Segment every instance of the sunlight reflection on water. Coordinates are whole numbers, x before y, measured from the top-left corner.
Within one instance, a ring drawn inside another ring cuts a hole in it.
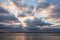
[[[0,40],[60,40],[60,35],[59,37],[60,34],[48,34],[36,33],[0,33]]]

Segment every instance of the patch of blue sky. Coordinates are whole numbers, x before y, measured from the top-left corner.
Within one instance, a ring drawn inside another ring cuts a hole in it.
[[[6,0],[7,6],[8,6],[12,5],[10,4],[10,0]]]
[[[0,2],[8,2],[10,0],[0,0]]]
[[[0,2],[6,2],[6,0],[0,0]]]
[[[39,12],[35,14],[35,17],[40,19],[41,18],[43,17]]]
[[[0,0],[0,2],[6,2],[8,7],[9,5],[10,7],[10,0]]]
[[[30,6],[33,5],[33,6],[37,6],[38,1],[37,3],[37,1],[39,0],[27,0],[22,4],[26,4]]]

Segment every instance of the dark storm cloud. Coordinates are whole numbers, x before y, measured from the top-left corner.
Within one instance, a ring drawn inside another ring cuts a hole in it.
[[[26,22],[28,26],[24,29],[26,29],[26,32],[39,32],[41,28],[40,27],[47,26],[48,25],[49,26],[54,24],[48,23],[47,23],[43,21],[40,19],[35,18],[32,22],[32,20],[26,19],[28,20],[24,22]],[[39,27],[38,27],[36,26],[41,26]]]
[[[8,25],[0,24],[0,32],[23,32],[23,27],[20,25]]]
[[[41,20],[42,19],[35,18],[33,21],[28,19],[26,22],[28,26],[43,26],[50,25],[54,25],[50,23],[47,23]]]
[[[23,13],[22,13],[17,16],[19,17],[23,17],[27,16]]]
[[[13,21],[17,20],[17,17],[16,19],[14,15],[10,15],[11,13],[7,10],[1,7],[0,8],[0,21],[6,21],[4,20],[9,21]],[[1,14],[2,14],[2,15],[1,16]],[[4,14],[5,14],[5,15],[4,16]]]
[[[9,13],[9,11],[1,7],[0,8],[0,13]]]
[[[33,12],[28,10],[29,11],[23,12],[22,13],[17,16],[19,17],[23,17],[30,16],[34,16],[34,13]]]
[[[55,5],[55,7],[56,8],[52,9],[52,14],[49,16],[56,19],[60,19],[60,5]]]
[[[36,9],[37,10],[41,9],[42,7],[43,9],[49,7],[51,5],[48,3],[38,3],[38,5]]]
[[[39,32],[40,30],[39,26],[38,28],[37,25],[33,22],[34,20],[33,21],[28,19],[24,22],[27,23],[27,27],[25,27],[25,32]]]
[[[11,21],[18,20],[13,16],[4,16],[0,15],[0,21],[9,20],[7,21]]]

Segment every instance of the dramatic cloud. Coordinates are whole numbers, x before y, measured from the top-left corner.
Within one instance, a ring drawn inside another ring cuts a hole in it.
[[[47,23],[43,21],[41,20],[43,19],[39,19],[35,18],[34,20],[28,20],[30,19],[26,20],[27,25],[30,26],[43,26],[52,25],[54,24]]]
[[[53,12],[53,14],[51,14],[52,19],[53,18],[60,19],[60,5],[56,5],[56,7],[52,10]]]
[[[24,32],[24,30],[22,26],[20,25],[10,25],[0,24],[0,32]]]
[[[0,13],[9,13],[9,12],[1,7],[0,8]]]
[[[8,20],[12,21],[17,20],[14,16],[4,16],[0,15],[0,21],[7,20]]]
[[[14,26],[12,25],[18,25],[22,26],[25,31],[24,27],[25,28],[27,29],[25,30],[36,30],[34,29],[39,30],[41,29],[39,28],[43,26],[44,28],[45,26],[48,27],[53,24],[55,25],[51,26],[52,27],[58,25],[56,24],[60,25],[60,0],[6,0],[4,1],[0,1],[0,24],[2,24],[6,25],[6,24]]]
[[[5,8],[0,7],[0,21],[7,20],[13,21],[14,20],[18,20],[13,16],[15,15],[9,15],[9,11],[4,9]],[[5,15],[4,16],[4,14],[5,14]]]

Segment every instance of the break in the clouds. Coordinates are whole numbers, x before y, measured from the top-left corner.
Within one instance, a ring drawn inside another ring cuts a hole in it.
[[[53,24],[48,23],[44,21],[41,19],[34,18],[36,19],[32,20],[28,19],[25,21],[27,25],[31,27],[34,26],[34,27],[37,26],[42,26],[40,27],[44,26],[48,26],[53,25]]]
[[[41,27],[46,27],[44,26],[49,27],[51,26],[51,27],[55,26],[60,25],[60,0],[3,0],[5,1],[1,0],[0,1],[0,24],[6,24],[6,23],[11,25],[19,25],[23,27],[23,28],[28,27],[26,29],[27,31],[30,27],[32,31],[33,29],[34,31],[34,27],[35,28],[39,29]],[[9,23],[7,23],[7,22],[8,22]],[[52,24],[53,24],[54,25],[52,25]],[[19,26],[17,26],[17,27],[18,27]],[[40,27],[38,27],[38,26],[39,26]]]

